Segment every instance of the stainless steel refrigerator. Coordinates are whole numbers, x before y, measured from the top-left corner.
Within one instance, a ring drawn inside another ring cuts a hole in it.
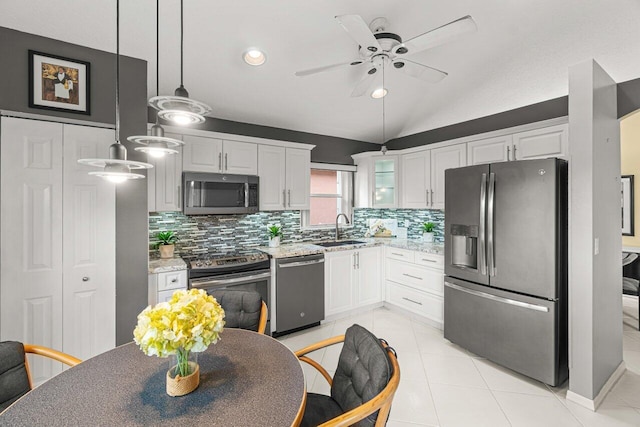
[[[523,374],[554,386],[562,383],[568,378],[567,300],[567,161],[552,159],[513,161],[445,170],[445,262],[444,337],[476,354]]]

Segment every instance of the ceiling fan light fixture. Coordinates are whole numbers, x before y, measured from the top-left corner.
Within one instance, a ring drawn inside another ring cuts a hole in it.
[[[378,88],[372,91],[370,96],[374,99],[379,99],[384,97],[388,94],[388,90],[385,88],[381,88],[383,87],[379,88]]]
[[[243,60],[249,65],[254,66],[258,66],[263,65],[266,61],[266,54],[261,50],[257,48],[249,48],[244,52],[243,56]]]

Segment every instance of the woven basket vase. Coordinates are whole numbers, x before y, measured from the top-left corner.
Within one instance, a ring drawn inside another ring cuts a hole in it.
[[[171,368],[166,375],[166,391],[169,396],[182,396],[192,392],[199,386],[199,374],[200,372],[198,363],[188,362],[191,366],[195,365],[193,372],[189,375],[182,377],[178,375],[173,377],[169,374],[173,371],[175,367]]]

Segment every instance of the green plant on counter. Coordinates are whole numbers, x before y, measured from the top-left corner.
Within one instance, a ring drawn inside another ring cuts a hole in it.
[[[433,222],[425,222],[422,224],[422,228],[423,232],[431,233],[434,231],[435,225]]]
[[[179,240],[177,235],[175,231],[163,231],[165,232],[160,232],[156,233],[155,237],[158,241],[156,244],[156,248],[162,245],[170,245],[174,244]]]
[[[268,224],[267,227],[268,233],[270,238],[274,238],[277,237],[282,236],[282,228],[280,224]]]

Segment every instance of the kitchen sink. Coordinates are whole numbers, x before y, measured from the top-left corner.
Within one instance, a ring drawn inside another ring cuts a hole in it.
[[[330,241],[326,242],[314,243],[315,245],[325,247],[330,247],[343,246],[350,245],[365,244],[366,242],[354,240],[345,240],[341,241]]]

